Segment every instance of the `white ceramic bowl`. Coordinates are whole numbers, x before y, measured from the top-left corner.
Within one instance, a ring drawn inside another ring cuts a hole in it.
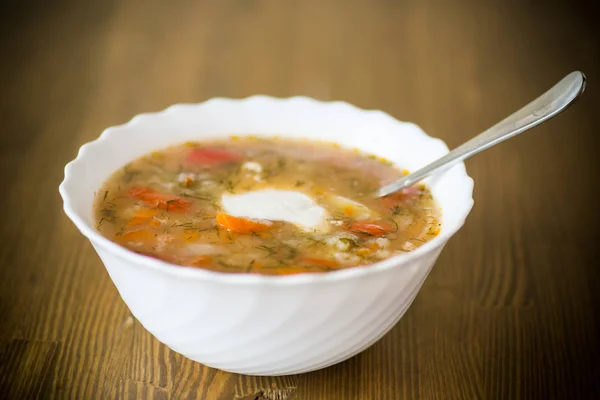
[[[195,268],[179,267],[133,253],[101,236],[94,228],[92,206],[94,193],[112,172],[139,156],[160,148],[186,141],[249,134],[295,138],[299,137],[325,139],[382,156],[397,163],[399,167],[413,170],[446,153],[449,149],[442,141],[428,136],[416,125],[399,121],[380,111],[366,111],[342,102],[322,102],[302,97],[283,99],[261,96],[238,100],[218,98],[199,104],[175,105],[161,112],[138,115],[126,124],[106,129],[98,139],[82,146],[76,158],[65,167],[65,179],[60,186],[65,212],[96,250],[123,299],[139,322],[160,341],[188,358],[218,369],[250,375],[280,375],[300,373],[323,368],[351,357],[369,347],[393,327],[410,305],[447,241],[461,228],[473,205],[473,182],[461,164],[428,182],[443,212],[441,234],[413,252],[386,260],[370,267],[359,267],[323,274],[309,274],[275,277],[239,274],[223,274]]]

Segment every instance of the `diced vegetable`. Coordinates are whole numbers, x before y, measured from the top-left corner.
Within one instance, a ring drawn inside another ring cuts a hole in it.
[[[389,223],[381,221],[374,222],[362,221],[358,221],[348,224],[348,230],[352,232],[366,234],[376,236],[382,236],[392,232],[397,228],[395,226]]]
[[[404,205],[413,204],[421,193],[422,193],[422,189],[415,186],[409,186],[399,191],[382,198],[383,203],[386,208],[392,208]]]
[[[360,220],[365,219],[374,218],[378,216],[375,212],[364,205],[358,202],[342,196],[328,196],[327,199],[330,204],[337,209],[347,217]]]
[[[210,265],[213,259],[209,256],[200,256],[187,262],[185,262],[185,265],[192,266],[200,267],[204,267]]]
[[[277,268],[272,268],[261,271],[261,273],[266,273],[274,275],[291,275],[305,273],[308,271],[304,268],[296,267],[279,267]]]
[[[142,208],[137,210],[133,218],[129,219],[128,225],[129,227],[133,226],[142,225],[147,223],[152,226],[160,226],[160,222],[152,218],[159,213],[157,209]]]
[[[363,248],[365,247],[358,249],[356,252],[357,255],[361,257],[367,256],[367,255],[371,254],[373,250],[368,248]]]
[[[187,155],[186,160],[189,164],[206,166],[224,163],[241,161],[242,157],[240,154],[221,149],[207,148],[198,148],[190,151]]]
[[[183,197],[174,195],[161,193],[147,187],[132,187],[128,192],[130,196],[152,206],[174,212],[187,212],[191,207],[192,203]]]
[[[216,222],[219,227],[228,231],[236,233],[240,233],[244,234],[262,232],[267,230],[271,228],[273,224],[267,223],[259,222],[244,218],[235,217],[221,212],[216,215]]]
[[[307,257],[302,259],[302,261],[312,264],[320,266],[323,266],[331,268],[335,268],[339,266],[339,264],[335,261],[330,260],[321,258],[317,258]]]
[[[116,237],[119,242],[124,243],[140,243],[147,244],[155,241],[155,237],[153,233],[147,230],[143,229],[136,229],[138,230],[133,230],[122,234]]]
[[[195,174],[191,173],[183,173],[183,172],[179,174],[178,181],[180,185],[186,188],[191,188],[189,187],[193,186],[196,181]]]

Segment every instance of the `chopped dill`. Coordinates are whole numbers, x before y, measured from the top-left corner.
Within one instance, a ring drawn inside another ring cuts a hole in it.
[[[288,246],[288,254],[287,259],[295,259],[298,253],[298,251],[294,248],[290,246]]]
[[[398,232],[399,228],[397,223],[394,219],[390,218],[387,219],[392,222],[394,224],[395,228],[395,230],[390,233],[394,233]]]
[[[348,245],[350,250],[355,248],[359,246],[355,239],[343,237],[339,239],[342,243],[344,243]]]
[[[208,197],[205,197],[192,195],[185,193],[181,193],[181,196],[186,197],[187,197],[203,201],[211,201],[212,199]]]
[[[333,212],[330,219],[329,220],[346,222],[351,222],[353,219],[350,217],[349,217],[343,213],[339,212]]]
[[[258,249],[263,250],[268,252],[270,256],[274,254],[277,253],[277,249],[276,251],[274,248],[266,246],[267,245],[260,245],[255,247]]]
[[[219,259],[218,264],[226,268],[235,269],[240,269],[240,267],[230,264],[227,263]]]
[[[107,209],[103,209],[101,210],[100,211],[100,216],[101,214],[103,220],[111,223],[115,222],[116,218],[116,214],[115,210]]]
[[[180,227],[189,228],[193,228],[193,223],[191,222],[187,222],[183,223],[175,223],[170,227]]]
[[[108,190],[106,190],[103,197],[103,202],[106,201],[108,194]]]
[[[391,211],[393,215],[397,215],[401,214],[404,209],[404,208],[401,207],[397,205],[391,209]]]
[[[225,179],[220,181],[221,184],[224,185],[225,189],[226,190],[231,193],[236,193],[234,192],[236,184],[230,179]]]
[[[304,185],[305,183],[305,182],[301,180],[297,180],[295,184],[295,187],[299,187]]]
[[[313,242],[308,246],[314,246],[320,244],[325,244],[325,241],[321,239],[317,239],[308,235],[302,235],[304,238],[311,242]]]
[[[105,209],[100,210],[101,215],[105,217],[111,217],[115,215],[115,210],[105,208]]]
[[[244,271],[244,272],[248,273],[251,272],[253,265],[254,267],[255,262],[254,258],[253,260],[251,260],[249,264],[246,267]]]
[[[285,169],[286,163],[286,162],[285,158],[281,157],[278,160],[277,164],[279,169],[281,170]]]
[[[166,204],[166,210],[168,213],[169,209],[169,205],[178,201],[178,199],[170,199],[165,202]]]
[[[278,242],[279,245],[287,251],[286,259],[292,259],[296,258],[298,252],[296,248],[285,243],[282,243]]]
[[[276,162],[276,166],[275,164],[272,169],[267,169],[269,170],[265,171],[265,175],[267,178],[276,176],[282,173],[285,169],[286,165],[286,161],[284,157],[279,157]]]

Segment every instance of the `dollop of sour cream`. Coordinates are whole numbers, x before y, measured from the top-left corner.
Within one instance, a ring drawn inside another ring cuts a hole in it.
[[[263,189],[240,194],[222,194],[222,205],[225,213],[237,217],[258,220],[281,221],[292,223],[302,230],[324,232],[328,231],[330,227],[327,210],[317,204],[310,196],[296,191],[273,189]]]

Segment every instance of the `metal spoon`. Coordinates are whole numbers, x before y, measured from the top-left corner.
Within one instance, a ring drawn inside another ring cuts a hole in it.
[[[521,109],[485,131],[456,148],[444,156],[426,166],[387,185],[380,188],[376,193],[375,197],[382,197],[398,191],[419,181],[436,172],[445,171],[456,164],[474,155],[536,126],[562,112],[582,94],[586,85],[586,77],[582,72],[576,71],[569,74],[548,91]]]

